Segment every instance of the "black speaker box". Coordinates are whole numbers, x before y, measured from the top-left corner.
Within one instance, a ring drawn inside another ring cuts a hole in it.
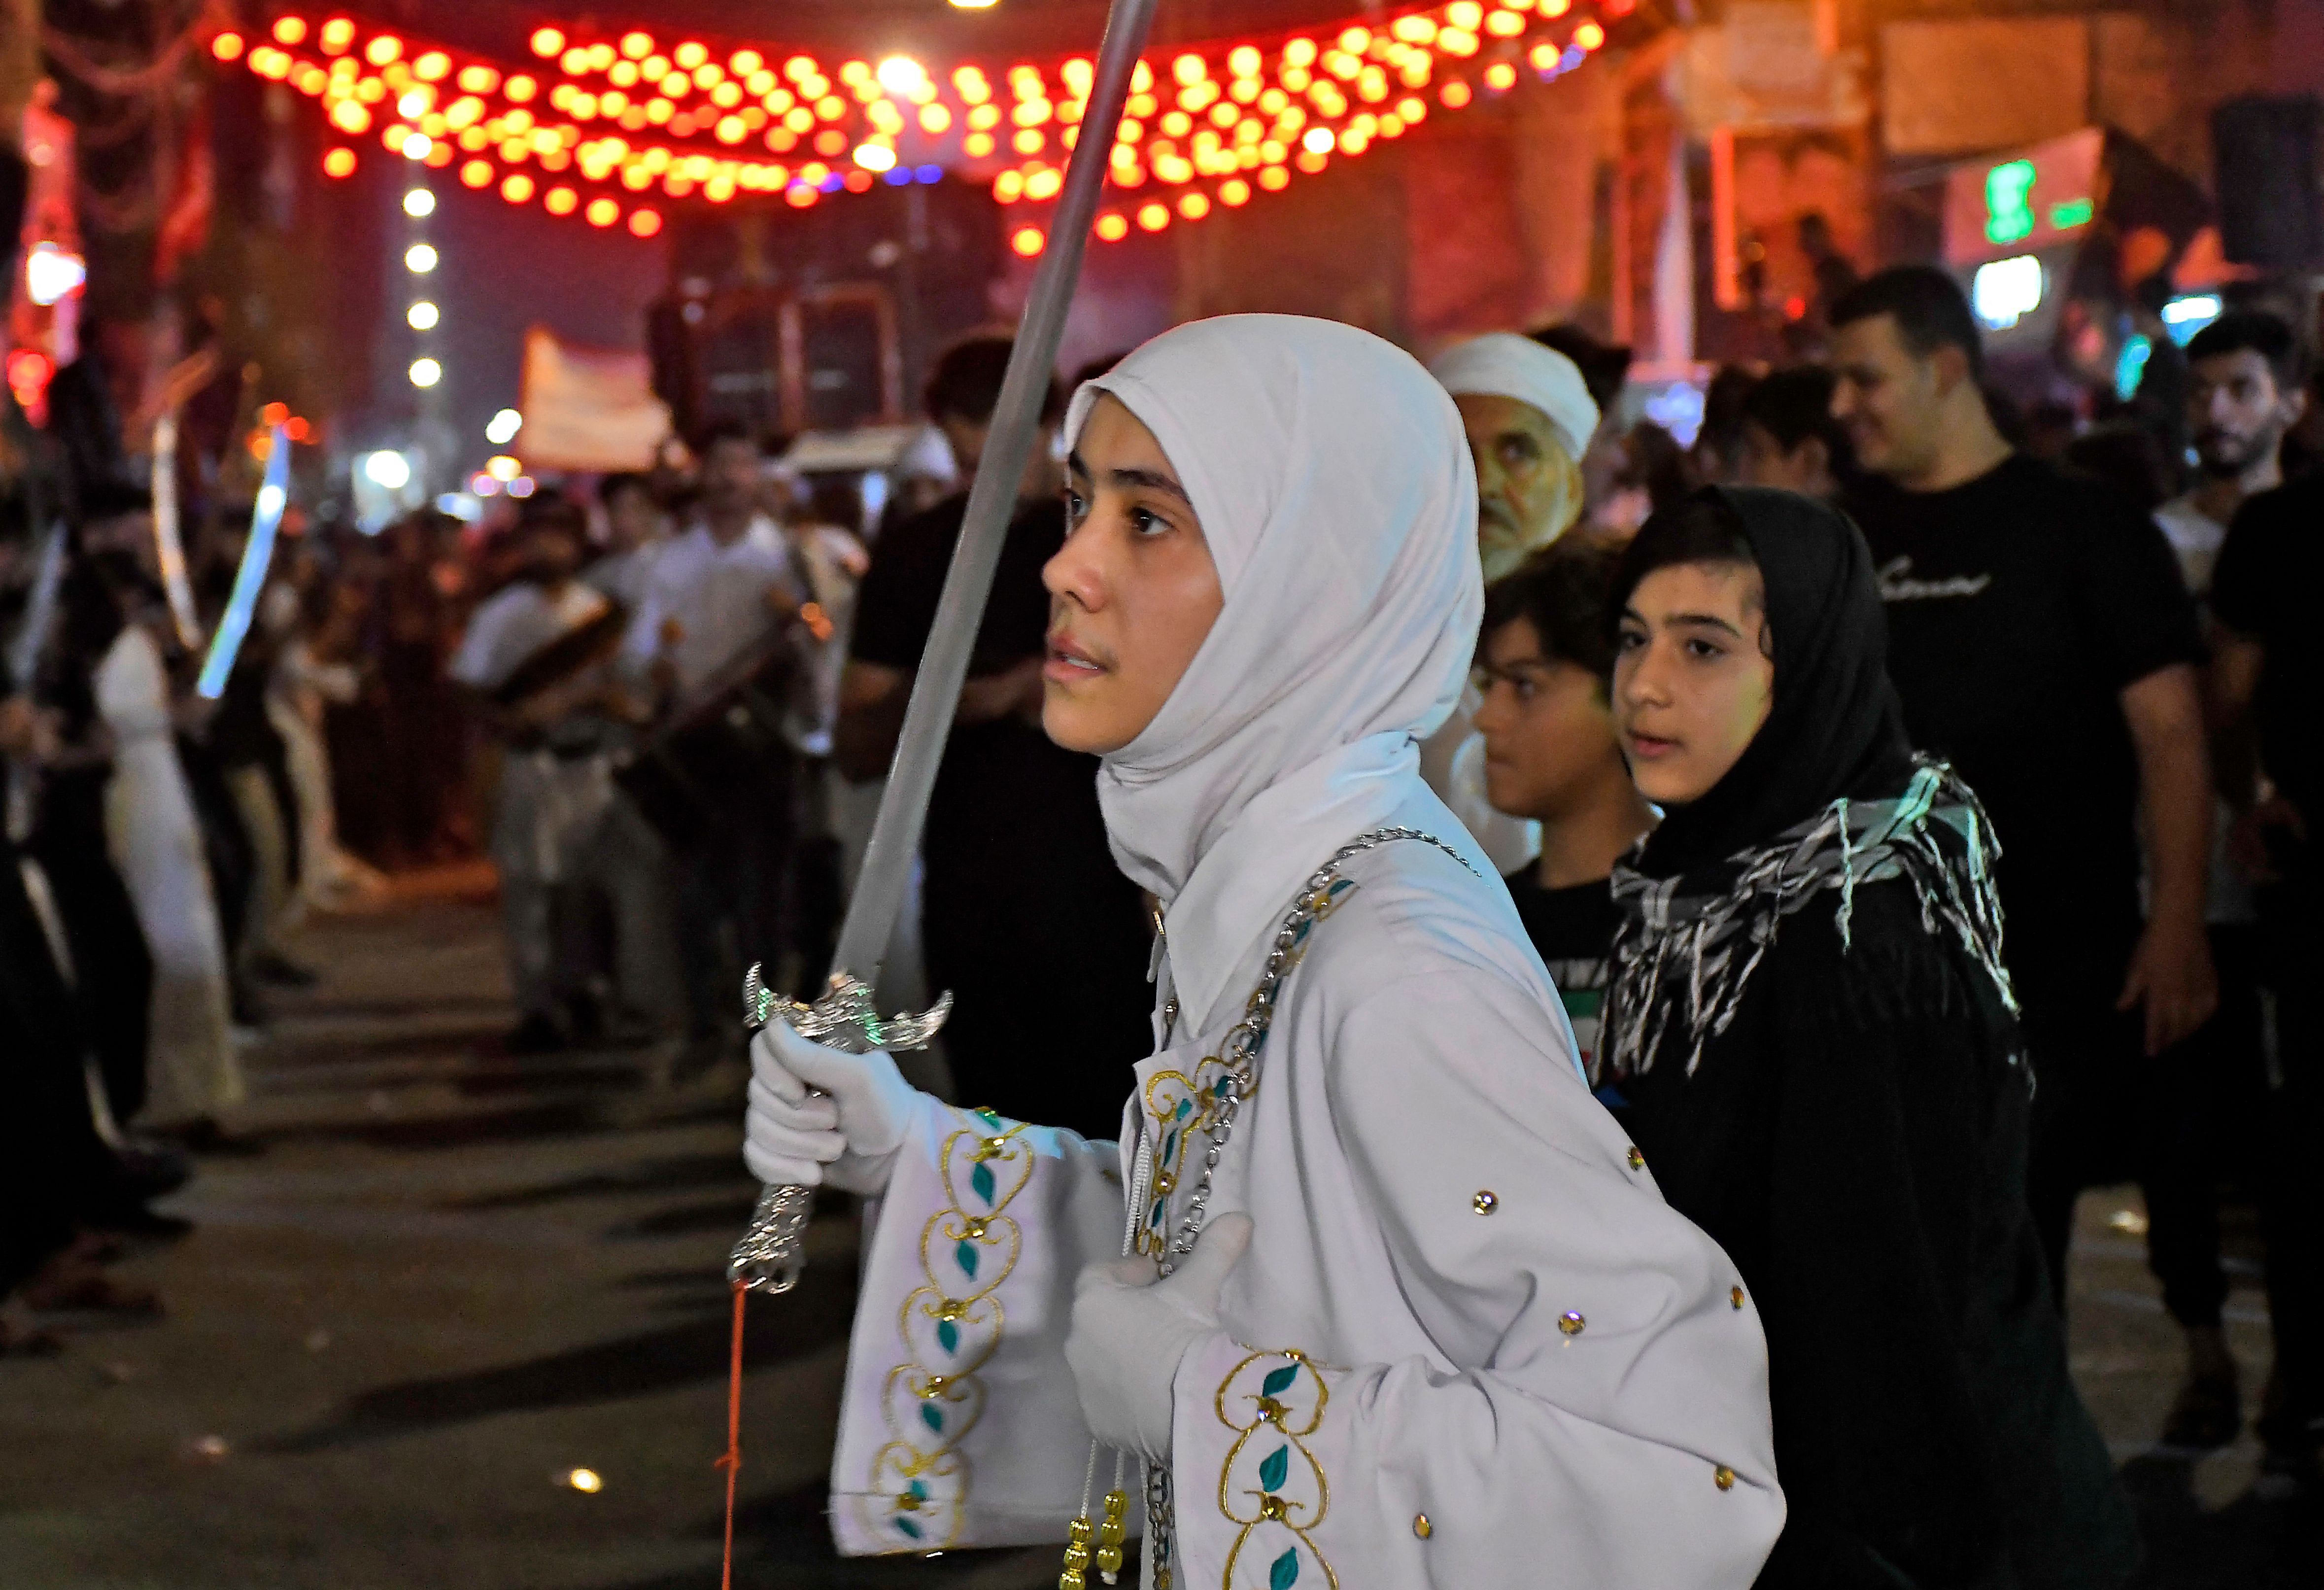
[[[2219,222],[2226,255],[2230,261],[2277,271],[2301,271],[2324,265],[2324,193],[2319,193],[2319,143],[2324,108],[2314,96],[2293,97],[2246,97],[2221,104],[2211,117]]]

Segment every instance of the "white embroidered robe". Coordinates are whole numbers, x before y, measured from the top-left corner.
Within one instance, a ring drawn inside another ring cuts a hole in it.
[[[1175,1558],[1167,1584],[1211,1589],[1569,1584],[1600,1590],[1749,1586],[1780,1529],[1760,1326],[1728,1257],[1663,1202],[1641,1160],[1578,1076],[1559,1003],[1502,892],[1425,843],[1404,840],[1354,856],[1329,913],[1304,940],[1216,1178],[1211,1211],[1248,1210],[1255,1233],[1221,1299],[1223,1329],[1187,1352],[1174,1383]],[[1272,925],[1204,1012],[1139,1070],[1120,1146],[927,1102],[872,1228],[833,1474],[835,1532],[848,1554],[1061,1540],[1081,1504],[1090,1445],[1062,1348],[1077,1271],[1134,1242],[1156,1253],[1200,1175],[1222,1040],[1258,978]],[[1134,1458],[1127,1483],[1133,1530],[1144,1506]],[[1101,1455],[1094,1491],[1111,1483],[1111,1452]]]

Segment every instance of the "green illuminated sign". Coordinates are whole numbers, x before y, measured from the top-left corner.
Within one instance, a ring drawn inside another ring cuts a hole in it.
[[[2028,199],[2037,175],[2033,162],[2021,159],[1993,167],[1986,176],[1985,190],[1987,218],[1985,230],[1987,240],[1996,245],[2012,244],[2032,235],[2036,221]]]
[[[2093,218],[2094,206],[2091,199],[2084,198],[2052,205],[2049,213],[2050,225],[2054,230],[2066,231],[2086,225]]]

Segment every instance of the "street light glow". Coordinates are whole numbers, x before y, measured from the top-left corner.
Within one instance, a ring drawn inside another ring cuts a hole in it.
[[[404,261],[408,270],[414,273],[427,273],[435,270],[438,262],[438,251],[429,244],[419,243],[411,245],[405,253]]]
[[[434,328],[439,321],[439,311],[436,304],[428,300],[419,300],[410,305],[407,312],[407,321],[412,328],[423,331]]]
[[[440,382],[443,373],[442,365],[434,357],[421,357],[411,364],[409,370],[409,378],[414,386],[425,389],[433,387]]]
[[[436,199],[431,190],[425,188],[415,188],[407,191],[402,201],[403,209],[408,216],[417,219],[431,215],[436,207]]]
[[[400,492],[409,484],[411,474],[409,461],[401,452],[383,449],[367,454],[363,462],[363,472],[367,479],[391,492]]]
[[[522,425],[522,418],[517,410],[503,408],[493,416],[485,428],[486,440],[495,446],[505,446],[517,435]]]

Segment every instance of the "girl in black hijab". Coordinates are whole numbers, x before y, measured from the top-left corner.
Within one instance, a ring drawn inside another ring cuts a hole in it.
[[[1812,498],[1754,488],[1709,488],[1650,520],[1627,550],[1616,583],[1615,715],[1640,789],[1668,813],[1612,880],[1623,915],[1600,1061],[1625,1119],[1668,1202],[1722,1244],[1743,1276],[1768,1341],[1775,1450],[1789,1519],[1758,1585],[1787,1590],[1973,1586],[2011,1590],[2119,1585],[2136,1563],[2134,1531],[2105,1449],[2069,1381],[2060,1322],[2024,1199],[2023,1171],[2031,1079],[2019,1046],[1992,874],[1999,852],[1974,796],[1946,767],[1914,756],[1885,670],[1885,622],[1866,544],[1849,520]]]

